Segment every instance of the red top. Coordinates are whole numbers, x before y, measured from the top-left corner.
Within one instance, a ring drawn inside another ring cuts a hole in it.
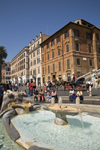
[[[33,83],[30,83],[30,90],[33,90]]]
[[[73,80],[75,80],[75,76],[73,76]]]

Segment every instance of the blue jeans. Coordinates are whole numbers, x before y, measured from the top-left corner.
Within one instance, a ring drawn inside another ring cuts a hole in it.
[[[27,89],[27,94],[29,97],[30,93],[30,89]]]
[[[30,90],[30,96],[33,96],[33,90]]]

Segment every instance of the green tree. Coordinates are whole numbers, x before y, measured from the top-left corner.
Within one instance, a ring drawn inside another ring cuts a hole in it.
[[[5,47],[4,46],[0,46],[0,83],[1,81],[1,67],[4,62],[3,58],[4,60],[7,56],[7,53]]]

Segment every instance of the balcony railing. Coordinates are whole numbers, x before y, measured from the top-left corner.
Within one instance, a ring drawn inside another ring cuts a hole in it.
[[[32,53],[30,52],[34,51],[40,47],[40,44],[37,44],[36,47],[35,47],[28,53]]]

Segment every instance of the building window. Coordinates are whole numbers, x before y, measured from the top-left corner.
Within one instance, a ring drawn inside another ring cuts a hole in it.
[[[100,55],[100,47],[98,47],[98,52]]]
[[[91,53],[91,45],[88,46],[89,50],[89,53]]]
[[[61,62],[59,62],[58,64],[59,68],[58,66],[60,72],[61,70]]]
[[[60,55],[60,49],[58,49],[58,55]]]
[[[31,57],[32,59],[32,55],[31,53]]]
[[[42,47],[41,51],[43,52],[44,51],[44,47]]]
[[[67,59],[67,69],[70,69],[70,59]]]
[[[35,52],[33,52],[33,57],[35,57]]]
[[[36,65],[36,60],[32,61],[34,62],[34,65]]]
[[[33,70],[33,75],[36,75],[36,69]]]
[[[55,72],[55,64],[53,64],[53,72]]]
[[[38,56],[37,60],[37,64],[40,63],[40,58]]]
[[[32,65],[32,60],[31,62],[31,67]]]
[[[81,59],[77,58],[77,65],[80,65],[80,60]]]
[[[86,38],[92,40],[92,34],[87,32],[86,33]]]
[[[47,60],[49,60],[49,54],[47,54]]]
[[[42,62],[44,62],[44,56],[42,56]]]
[[[50,66],[48,64],[48,73],[50,73]]]
[[[67,30],[64,34],[65,36],[65,40],[68,36],[69,38],[69,30]]]
[[[38,75],[40,72],[40,67],[38,67]]]
[[[49,47],[49,43],[47,43],[47,50]]]
[[[30,73],[32,76],[32,69]]]
[[[60,36],[58,36],[56,40],[58,44],[59,41],[60,43]]]
[[[89,63],[91,67],[92,65],[92,60],[89,60]]]
[[[48,81],[50,81],[50,76],[48,76]]]
[[[79,30],[75,29],[74,30],[74,36],[80,37],[79,36]]]
[[[76,51],[79,51],[79,45],[80,44],[76,43]]]
[[[54,38],[51,42],[51,46],[55,45],[54,44]]]
[[[42,73],[44,74],[44,66],[42,69]]]
[[[37,55],[40,54],[40,50],[38,49],[37,51]]]
[[[96,39],[99,40],[99,34],[96,33]]]
[[[67,43],[66,48],[66,52],[69,52],[69,45]]]
[[[10,71],[10,68],[6,68],[6,71]]]
[[[52,51],[52,58],[54,58],[54,51]]]

